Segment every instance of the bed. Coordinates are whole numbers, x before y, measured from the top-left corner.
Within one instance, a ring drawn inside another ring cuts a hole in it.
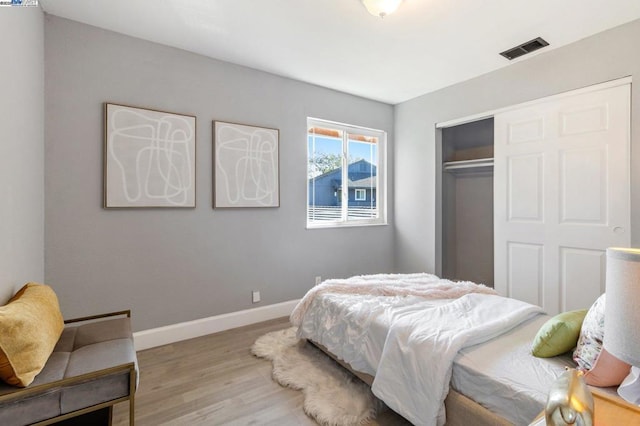
[[[539,307],[499,296],[491,289],[468,282],[456,283],[428,274],[386,274],[353,277],[345,280],[329,280],[313,288],[301,301],[292,314],[292,323],[298,326],[298,336],[310,341],[371,385],[373,393],[388,406],[414,424],[425,425],[510,425],[528,425],[543,409],[550,384],[568,367],[575,366],[570,356],[537,359],[530,354],[531,343],[537,331],[549,318]]]

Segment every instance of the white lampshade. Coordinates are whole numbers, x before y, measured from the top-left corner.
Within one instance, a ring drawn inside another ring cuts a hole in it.
[[[363,4],[372,15],[381,17],[382,18],[394,12],[399,6],[402,0],[362,0]]]
[[[620,359],[634,366],[640,366],[640,249],[620,248],[607,248],[606,275],[606,291],[604,345],[608,352]]]

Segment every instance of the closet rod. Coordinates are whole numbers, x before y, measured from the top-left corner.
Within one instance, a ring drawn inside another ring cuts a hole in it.
[[[460,169],[493,167],[493,158],[485,158],[481,159],[467,160],[455,161],[451,161],[443,163],[443,170],[451,170]]]

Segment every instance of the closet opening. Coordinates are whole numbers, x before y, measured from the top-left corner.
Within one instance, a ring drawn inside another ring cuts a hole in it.
[[[494,263],[493,166],[494,119],[491,117],[480,120],[438,129],[439,135],[436,139],[439,143],[440,204],[441,238],[440,275],[451,280],[466,280],[484,284],[490,287],[494,287]]]

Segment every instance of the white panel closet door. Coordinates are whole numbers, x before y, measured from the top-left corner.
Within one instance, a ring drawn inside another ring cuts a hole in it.
[[[501,294],[541,306],[550,314],[573,309],[586,308],[605,290],[605,249],[611,246],[627,247],[630,243],[630,162],[629,158],[630,110],[630,84],[555,98],[495,115],[494,178],[494,235],[495,289]]]

